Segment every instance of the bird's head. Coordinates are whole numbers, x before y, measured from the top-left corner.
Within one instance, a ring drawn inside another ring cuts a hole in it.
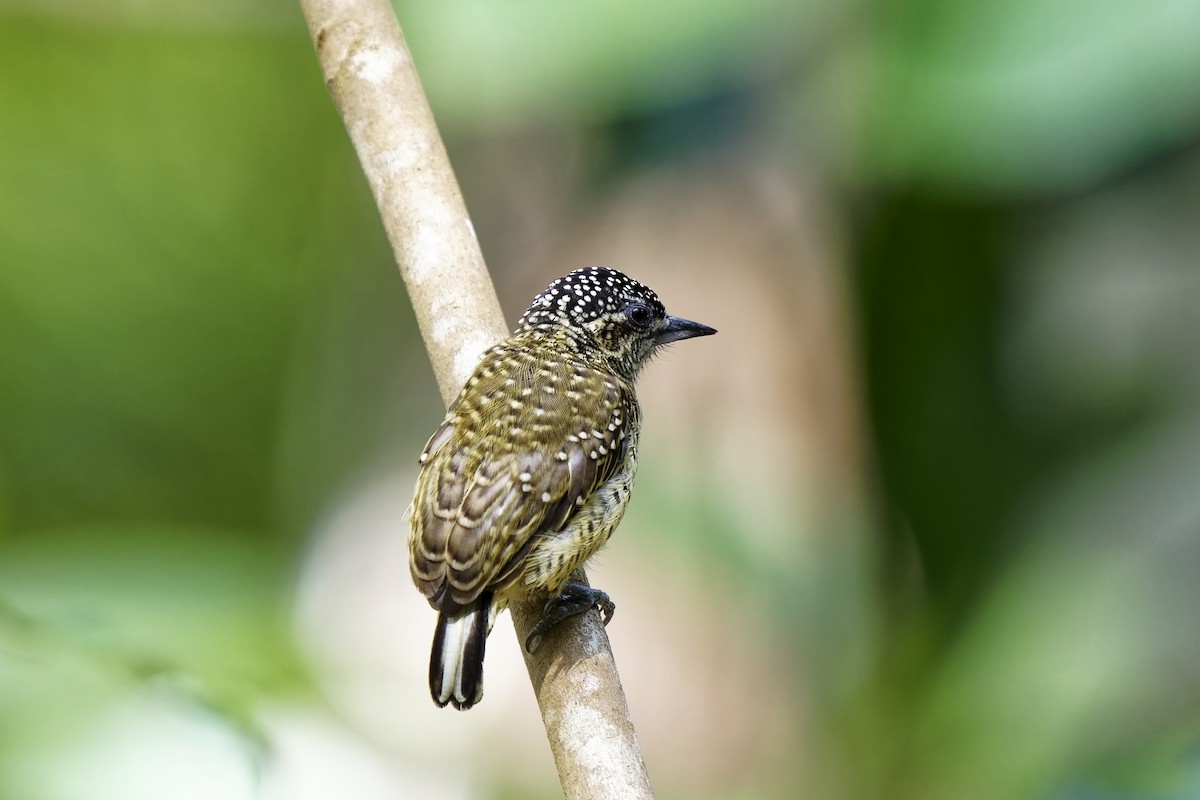
[[[715,329],[696,322],[668,315],[657,295],[645,285],[615,270],[603,267],[590,267],[576,270],[554,281],[538,295],[518,323],[517,332],[566,337],[579,353],[631,381],[658,347],[679,340],[716,333]]]

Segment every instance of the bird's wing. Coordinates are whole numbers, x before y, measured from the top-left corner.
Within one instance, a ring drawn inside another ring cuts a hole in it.
[[[632,415],[637,413],[628,386],[613,377],[591,373],[549,388],[532,386],[533,391],[522,396],[520,385],[503,396],[525,398],[498,414],[472,415],[470,407],[454,409],[427,445],[413,509],[410,559],[414,580],[436,608],[451,612],[477,598],[485,589],[504,587],[514,576],[540,533],[561,530],[588,496],[615,473],[625,458]],[[469,430],[482,419],[488,420],[483,432]]]

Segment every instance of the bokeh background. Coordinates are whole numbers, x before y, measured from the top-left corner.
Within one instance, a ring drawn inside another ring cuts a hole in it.
[[[673,312],[720,328],[720,336],[676,346],[642,380],[646,426],[638,491],[625,523],[590,574],[621,606],[609,631],[657,793],[663,798],[1178,800],[1200,796],[1200,4],[1195,0],[784,0],[572,3],[412,0],[397,5],[510,321],[546,282],[578,265],[611,264],[655,287]],[[423,678],[434,617],[407,579],[404,518],[420,448],[443,414],[397,271],[295,4],[270,0],[5,0],[0,5],[0,799],[13,800],[553,798],[560,792],[509,622],[499,623],[489,648],[486,701],[467,715],[433,708]]]

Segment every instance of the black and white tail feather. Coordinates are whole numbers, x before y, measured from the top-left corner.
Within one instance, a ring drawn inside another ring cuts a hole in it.
[[[429,682],[432,698],[440,708],[450,704],[460,710],[469,709],[481,700],[483,695],[483,666],[487,638],[496,615],[492,602],[492,592],[486,592],[475,601],[451,616],[441,611],[438,616],[430,659]]]

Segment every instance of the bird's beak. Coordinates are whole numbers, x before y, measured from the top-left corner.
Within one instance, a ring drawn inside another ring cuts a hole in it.
[[[710,335],[717,333],[715,329],[700,323],[677,317],[668,316],[663,327],[654,335],[654,342],[656,346],[694,337]]]

